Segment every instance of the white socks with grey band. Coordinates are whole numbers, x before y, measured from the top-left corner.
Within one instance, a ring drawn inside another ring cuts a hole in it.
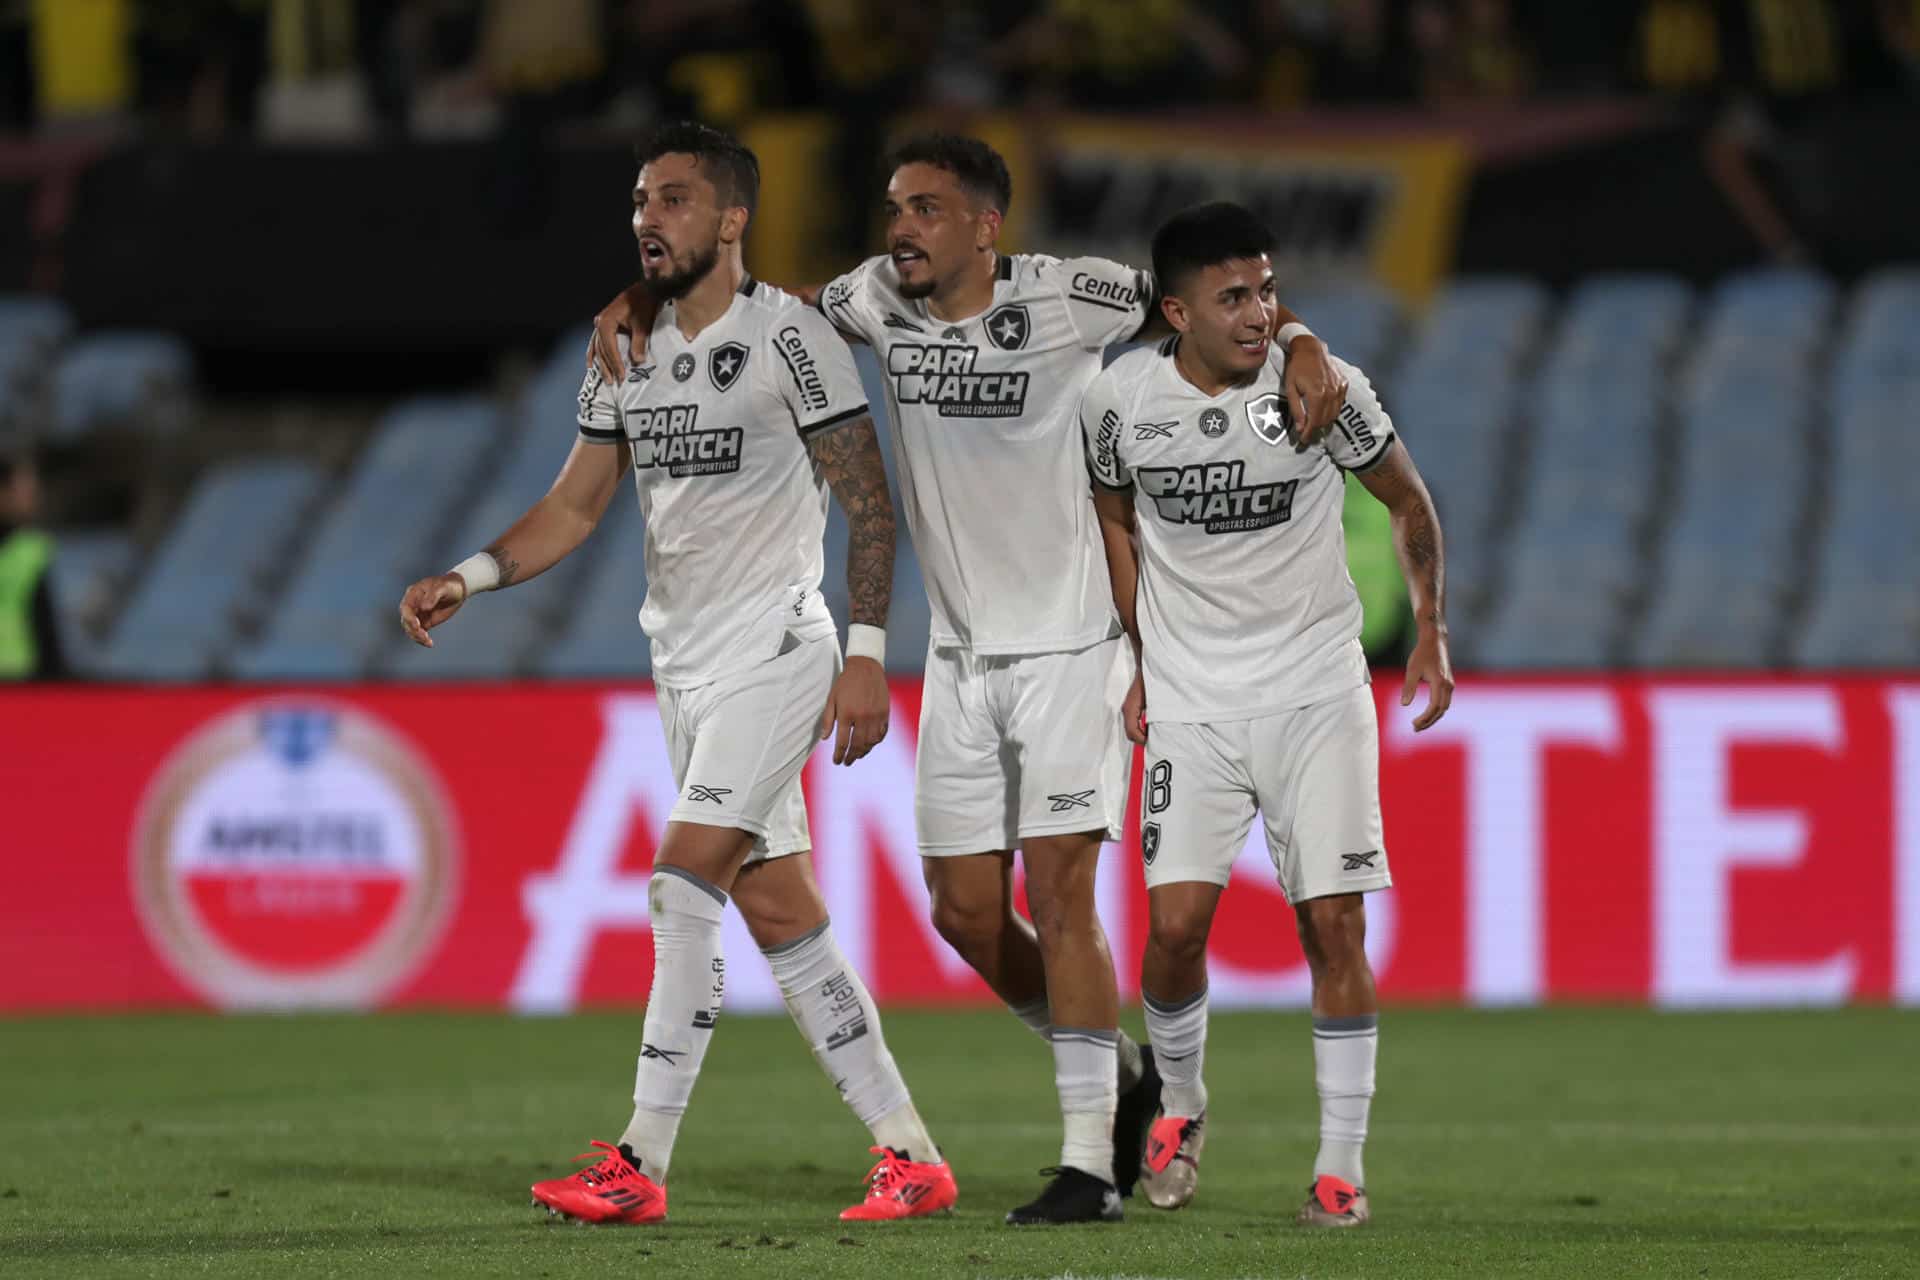
[[[865,984],[840,953],[828,922],[799,938],[763,951],[794,1020],[821,1067],[861,1122],[868,1127],[877,1145],[899,1151],[915,1162],[938,1163],[942,1159],[915,1107],[882,1033],[879,1012]]]
[[[1117,1043],[1118,1090],[1123,1093],[1134,1087],[1145,1072],[1139,1044],[1123,1031],[1119,1031]],[[1043,996],[1022,1005],[1008,1005],[1009,1009],[1020,1021],[1041,1038],[1050,1040],[1051,1024],[1048,1000]]]
[[[1367,1133],[1370,1102],[1375,1090],[1375,1069],[1378,1040],[1378,1014],[1317,1017],[1313,1019],[1315,1077],[1321,1104],[1320,1143],[1313,1175],[1333,1174],[1358,1187],[1365,1187],[1362,1153]]]
[[[1063,1116],[1064,1135],[1060,1165],[1084,1171],[1111,1185],[1113,1175],[1113,1127],[1118,1095],[1116,1030],[1055,1027],[1049,1033],[1056,1066],[1056,1084]]]
[[[677,1131],[708,1047],[725,992],[721,926],[727,894],[690,872],[671,866],[655,868],[648,887],[654,954],[654,973],[643,1026],[643,1043],[636,1071],[635,1112],[621,1140],[634,1151],[643,1174],[664,1184]]]
[[[1142,992],[1145,1019],[1162,1083],[1161,1103],[1167,1115],[1191,1118],[1205,1114],[1207,1094],[1202,1075],[1208,1023],[1207,991],[1205,987],[1187,999],[1169,1004],[1158,1001],[1150,993]]]

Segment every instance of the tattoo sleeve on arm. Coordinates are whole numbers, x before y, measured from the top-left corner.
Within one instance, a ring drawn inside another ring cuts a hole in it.
[[[807,449],[846,514],[849,530],[847,577],[851,622],[878,627],[886,626],[890,600],[895,550],[895,518],[884,465],[871,418],[864,416],[808,438]]]
[[[1360,474],[1361,483],[1391,512],[1395,548],[1409,591],[1417,622],[1423,625],[1444,623],[1445,611],[1444,543],[1436,512],[1427,489],[1403,443],[1396,439],[1380,462]]]

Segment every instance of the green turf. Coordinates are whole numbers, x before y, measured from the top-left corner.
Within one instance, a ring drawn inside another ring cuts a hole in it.
[[[529,1020],[454,1015],[323,1018],[124,1017],[0,1022],[0,1275],[45,1275],[958,1276],[1698,1276],[1738,1278],[1920,1275],[1920,1016],[1872,1009],[1812,1014],[1662,1015],[1620,1010],[1388,1013],[1368,1164],[1377,1222],[1360,1233],[1306,1234],[1287,1224],[1309,1173],[1316,1123],[1307,1022],[1301,1014],[1218,1016],[1208,1054],[1213,1119],[1199,1201],[1174,1215],[1130,1201],[1124,1225],[1015,1232],[999,1218],[1037,1189],[1058,1145],[1049,1055],[1004,1013],[893,1015],[887,1025],[893,1048],[960,1177],[960,1210],[945,1219],[848,1229],[834,1221],[866,1168],[865,1140],[784,1019],[723,1020],[675,1155],[671,1223],[656,1229],[555,1227],[527,1204],[526,1185],[624,1124],[639,1019],[632,1015]]]

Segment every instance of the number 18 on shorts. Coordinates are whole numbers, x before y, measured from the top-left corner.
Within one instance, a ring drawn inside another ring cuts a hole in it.
[[[1379,806],[1377,721],[1371,690],[1363,685],[1322,703],[1252,719],[1204,724],[1152,721],[1149,731],[1142,802],[1141,851],[1148,888],[1187,880],[1226,885],[1258,810],[1264,824],[1268,850],[1283,892],[1293,904],[1328,895],[1374,891],[1391,885]]]

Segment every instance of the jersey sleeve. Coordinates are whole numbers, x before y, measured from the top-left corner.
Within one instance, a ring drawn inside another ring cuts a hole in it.
[[[1081,346],[1092,351],[1132,339],[1145,325],[1154,294],[1154,282],[1149,272],[1101,258],[1087,257],[1061,261],[1055,268],[1057,286],[1066,304],[1067,312]]]
[[[809,308],[797,306],[782,314],[772,328],[771,345],[777,358],[772,367],[778,394],[789,407],[798,433],[805,439],[867,413],[869,404],[849,347],[822,315]]]
[[[1133,478],[1122,454],[1123,421],[1113,376],[1107,371],[1094,378],[1083,393],[1080,405],[1080,422],[1088,471],[1095,484],[1108,490],[1125,490],[1132,487]]]
[[[577,423],[580,437],[590,442],[608,444],[624,442],[625,436],[617,388],[607,383],[597,366],[590,364],[577,397],[578,406]]]
[[[1393,441],[1395,434],[1393,423],[1363,371],[1335,357],[1330,357],[1333,363],[1348,379],[1347,397],[1329,432],[1323,439],[1323,445],[1335,464],[1348,471],[1363,471],[1380,461]]]
[[[837,330],[851,338],[873,344],[875,332],[884,324],[884,317],[876,299],[873,273],[884,259],[875,257],[829,282],[820,292],[817,306],[819,311]]]

